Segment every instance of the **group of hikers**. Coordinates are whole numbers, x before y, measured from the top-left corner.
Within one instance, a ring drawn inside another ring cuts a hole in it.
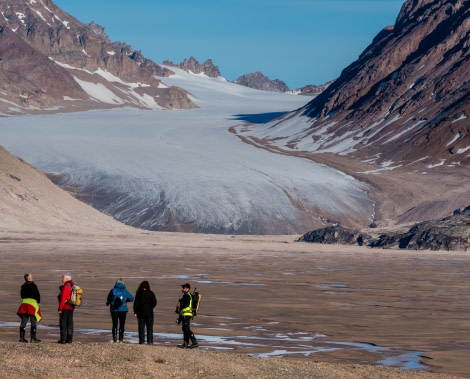
[[[118,279],[107,296],[106,305],[109,306],[112,322],[112,332],[113,342],[123,342],[127,314],[129,310],[126,303],[133,302],[133,313],[137,319],[139,344],[153,344],[154,309],[157,304],[157,299],[155,294],[150,288],[149,282],[145,280],[140,283],[134,297],[127,289],[122,279]],[[37,322],[41,321],[40,298],[40,293],[31,273],[27,273],[23,275],[25,281],[21,287],[20,294],[22,300],[17,312],[18,316],[21,317],[19,342],[29,342],[25,337],[28,319],[31,327],[30,342],[35,343],[42,342],[37,337]],[[74,284],[70,272],[61,276],[62,283],[58,297],[59,303],[58,307],[60,335],[59,344],[72,343],[74,330],[73,313],[75,306],[71,301]],[[183,294],[176,305],[176,311],[179,315],[178,324],[182,323],[183,343],[176,346],[182,348],[195,348],[199,346],[194,334],[190,327],[190,322],[193,317],[192,298],[189,282],[180,285]]]

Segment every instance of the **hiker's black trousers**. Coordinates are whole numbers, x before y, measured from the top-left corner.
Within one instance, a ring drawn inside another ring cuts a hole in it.
[[[74,325],[73,322],[73,311],[71,310],[63,310],[60,314],[59,320],[60,332],[60,340],[63,341],[71,343],[73,338]]]
[[[139,344],[143,344],[145,341],[145,328],[147,331],[147,343],[149,344],[153,344],[153,332],[154,316],[152,312],[152,315],[147,316],[143,317],[137,316],[138,326]]]
[[[189,340],[191,339],[191,341],[195,340],[195,337],[193,333],[190,328],[190,322],[192,318],[191,316],[183,316],[182,319],[182,329],[184,337],[184,342],[187,344],[189,344]]]
[[[113,311],[115,312],[111,312],[112,322],[112,326],[113,332],[117,331],[117,330],[119,326],[119,335],[120,337],[124,335],[127,312],[128,311]]]

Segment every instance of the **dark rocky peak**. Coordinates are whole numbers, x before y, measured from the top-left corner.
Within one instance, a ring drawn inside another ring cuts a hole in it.
[[[321,85],[307,85],[301,88],[294,90],[293,92],[300,95],[303,95],[315,97],[317,96],[325,90],[334,81],[330,81],[326,83]]]
[[[184,61],[178,64],[173,63],[169,60],[165,60],[162,64],[167,66],[176,67],[195,74],[204,74],[209,77],[216,78],[221,76],[218,67],[214,65],[211,59],[207,59],[206,61],[201,64],[193,57],[188,58],[190,59],[184,59]]]
[[[254,73],[246,74],[234,80],[233,83],[255,89],[274,92],[279,92],[283,93],[291,91],[286,84],[282,81],[278,79],[272,80],[267,77],[260,72],[256,72]]]
[[[91,30],[101,38],[106,41],[106,42],[111,43],[105,31],[105,28],[97,24],[93,21],[87,26],[89,26]]]

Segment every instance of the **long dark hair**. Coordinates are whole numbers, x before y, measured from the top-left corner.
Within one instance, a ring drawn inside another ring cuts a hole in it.
[[[144,280],[146,281],[142,281],[139,286],[137,290],[137,293],[142,292],[148,290],[150,290],[150,286],[148,281]]]

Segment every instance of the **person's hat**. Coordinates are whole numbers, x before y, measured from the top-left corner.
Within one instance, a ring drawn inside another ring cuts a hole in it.
[[[180,285],[182,288],[186,288],[190,289],[191,288],[189,283],[185,283]]]

